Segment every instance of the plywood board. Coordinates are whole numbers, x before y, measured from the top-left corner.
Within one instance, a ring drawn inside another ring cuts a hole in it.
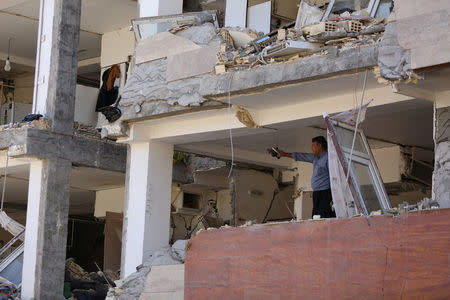
[[[166,81],[173,81],[177,80],[207,73],[212,72],[217,62],[217,58],[216,54],[220,51],[220,45],[215,46],[211,46],[202,48],[173,55],[167,57],[167,64]]]
[[[106,212],[105,230],[104,251],[104,270],[110,270],[115,272],[120,269],[121,263],[121,257],[122,235],[123,214],[121,213]]]
[[[163,58],[180,53],[197,49],[200,49],[201,47],[191,41],[187,39],[173,34],[168,32],[162,32],[147,38],[141,40],[136,47],[136,64],[138,64]]]
[[[247,7],[247,0],[227,0],[226,2],[225,19],[225,27],[236,27],[238,26],[244,28],[246,27]]]
[[[186,251],[185,274],[185,300],[210,299],[256,299],[260,300],[271,299],[447,299],[450,293],[448,257],[450,249],[450,209],[435,210],[406,213],[394,218],[390,216],[363,217],[348,219],[333,219],[262,225],[206,231],[202,231],[190,240]]]
[[[266,34],[270,32],[271,14],[271,1],[267,1],[267,2],[249,7],[248,10],[248,18],[247,27],[256,31],[265,33]]]

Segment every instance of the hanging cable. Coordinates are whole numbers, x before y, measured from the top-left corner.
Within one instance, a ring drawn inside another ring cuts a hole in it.
[[[349,158],[348,171],[347,170],[346,182],[348,182],[349,174],[351,169],[352,157],[357,134],[358,130],[359,123],[361,111],[364,99],[365,90],[367,81],[368,74],[368,70],[366,70],[365,73],[362,90],[360,105],[358,109],[357,120],[356,119],[355,129],[353,137],[352,145]]]
[[[232,121],[231,110],[231,88],[233,76],[233,72],[232,74],[231,72],[230,77],[228,89],[228,107],[229,135],[231,151],[231,163],[230,170],[228,176],[228,178],[230,178],[233,171],[234,159],[234,148],[232,132],[231,119]]]

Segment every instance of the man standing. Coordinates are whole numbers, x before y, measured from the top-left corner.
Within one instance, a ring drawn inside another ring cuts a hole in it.
[[[301,161],[308,162],[313,164],[313,172],[311,180],[311,185],[313,189],[313,210],[312,215],[319,215],[323,218],[329,218],[336,217],[335,213],[332,209],[332,196],[330,187],[330,183],[328,163],[327,142],[323,136],[319,136],[312,139],[312,153],[306,153],[298,152],[288,153],[278,149],[279,157],[288,157],[293,159],[296,161]]]

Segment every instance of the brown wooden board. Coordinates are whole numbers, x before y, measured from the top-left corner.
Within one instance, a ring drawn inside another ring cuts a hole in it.
[[[212,299],[404,299],[450,299],[450,209],[406,213],[398,217],[378,216],[368,218],[362,217],[347,219],[330,219],[276,224],[256,225],[247,227],[202,231],[189,242],[186,254],[185,271],[185,299],[191,300]]]
[[[121,213],[115,213],[106,211],[105,231],[104,254],[104,270],[110,270],[114,272],[120,269],[121,263],[122,232],[123,214]]]

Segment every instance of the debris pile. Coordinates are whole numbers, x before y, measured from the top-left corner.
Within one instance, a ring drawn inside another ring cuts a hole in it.
[[[75,263],[73,259],[69,259],[66,261],[65,278],[65,282],[70,284],[70,290],[72,295],[77,299],[105,299],[109,287],[115,287],[114,281],[106,276],[102,271],[88,273],[81,267]]]
[[[171,247],[169,246],[156,251],[152,256],[140,266],[136,267],[137,271],[124,279],[118,280],[114,283],[118,286],[110,289],[107,296],[106,300],[124,300],[139,299],[140,296],[144,289],[147,277],[153,266],[168,265],[183,264],[185,259],[185,251],[188,240],[178,240]]]
[[[77,122],[74,122],[74,136],[87,138],[92,139],[99,140],[101,139],[101,135],[99,131],[94,127],[89,125],[82,124]]]
[[[21,122],[11,123],[3,125],[0,126],[0,131],[3,131],[13,129],[20,129],[31,128],[45,130],[49,128],[49,124],[47,119],[41,116],[29,120],[25,119]]]
[[[286,25],[265,35],[247,29],[235,28],[220,28],[218,31],[222,41],[220,52],[217,55],[218,63],[215,67],[216,74],[224,73],[228,69],[244,69],[279,62],[284,62],[315,54],[326,54],[328,49],[335,46],[349,48],[364,44],[372,44],[380,41],[381,34],[385,28],[385,19],[379,18],[371,18],[366,10],[350,12],[346,10],[339,15],[329,14],[327,18],[324,17],[325,12],[317,7],[303,0],[299,10],[297,21]]]

